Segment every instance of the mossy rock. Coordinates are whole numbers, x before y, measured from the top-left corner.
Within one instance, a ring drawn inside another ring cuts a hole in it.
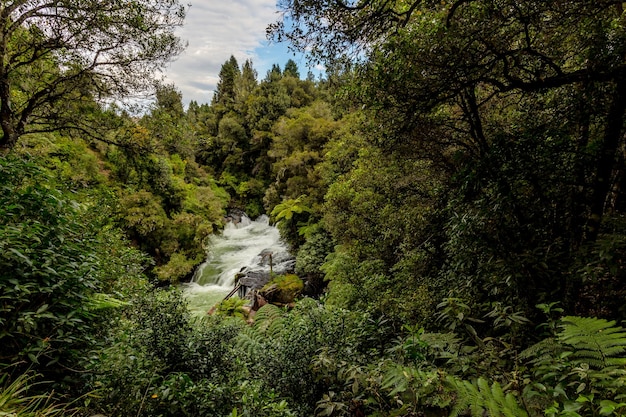
[[[288,304],[293,302],[301,293],[304,287],[303,281],[296,274],[277,275],[259,291],[259,294],[270,303],[275,304]]]
[[[246,308],[247,300],[240,299],[239,297],[232,297],[222,301],[213,308],[211,309],[210,314],[214,314],[233,317],[237,317],[247,319],[249,314],[249,308]]]

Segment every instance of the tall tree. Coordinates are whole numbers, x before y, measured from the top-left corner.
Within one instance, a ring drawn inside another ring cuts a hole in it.
[[[236,87],[237,98],[239,102],[240,101],[245,100],[249,94],[253,91],[257,84],[257,71],[253,67],[252,60],[246,60],[242,68],[241,73],[241,77],[237,80]]]
[[[0,8],[0,126],[2,130],[0,148],[4,153],[12,148],[23,134],[71,128],[80,128],[96,135],[98,129],[85,123],[86,114],[73,111],[76,107],[93,105],[94,100],[119,98],[150,87],[155,72],[182,50],[183,44],[174,34],[174,30],[183,23],[186,11],[177,0],[119,0],[104,2],[96,0],[31,0],[2,1]]]
[[[291,59],[289,59],[285,65],[284,72],[283,70],[283,75],[287,76],[291,76],[297,78],[301,77],[300,76],[299,70],[297,64]]]
[[[232,108],[235,98],[235,84],[241,73],[238,63],[235,57],[231,55],[230,59],[225,62],[220,69],[219,80],[212,102],[213,105],[220,105],[228,109]]]
[[[140,123],[152,132],[152,134],[165,149],[169,154],[177,154],[186,159],[193,159],[195,148],[193,142],[193,133],[188,119],[186,118],[182,102],[182,94],[172,85],[158,85],[156,88],[156,101],[153,105],[150,114],[144,116]]]

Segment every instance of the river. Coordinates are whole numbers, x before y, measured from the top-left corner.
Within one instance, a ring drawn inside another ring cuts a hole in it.
[[[199,266],[191,282],[183,285],[183,291],[193,314],[203,315],[214,305],[226,296],[234,287],[235,275],[240,272],[270,271],[270,263],[264,254],[272,254],[274,271],[278,272],[292,267],[294,262],[288,253],[287,247],[281,239],[278,229],[270,224],[267,216],[263,215],[254,221],[243,215],[240,222],[230,222],[226,224],[222,234],[213,236],[209,243],[207,260]]]

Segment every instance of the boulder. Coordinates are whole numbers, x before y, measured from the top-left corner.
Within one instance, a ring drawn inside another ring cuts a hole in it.
[[[259,295],[272,304],[285,305],[292,303],[301,294],[304,287],[303,281],[299,277],[294,274],[284,274],[275,277],[259,290]]]

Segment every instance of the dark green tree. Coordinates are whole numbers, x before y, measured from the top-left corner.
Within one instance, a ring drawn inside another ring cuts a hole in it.
[[[267,211],[280,203],[283,198],[294,199],[302,195],[308,195],[310,200],[320,203],[324,200],[325,189],[315,168],[322,160],[325,145],[332,137],[334,132],[337,128],[337,124],[333,119],[330,108],[326,103],[319,101],[307,107],[296,109],[289,109],[286,115],[280,118],[274,125],[272,142],[266,156],[272,163],[272,175],[274,180],[267,191],[265,202]]]
[[[297,78],[300,78],[300,75],[298,67],[296,63],[291,59],[289,59],[285,65],[285,67],[283,71],[283,75],[285,76],[289,76]]]
[[[235,57],[231,55],[230,59],[225,62],[220,69],[219,79],[211,105],[223,107],[225,111],[232,109],[236,96],[236,89],[235,85],[238,79],[241,75],[241,71],[238,63]]]

